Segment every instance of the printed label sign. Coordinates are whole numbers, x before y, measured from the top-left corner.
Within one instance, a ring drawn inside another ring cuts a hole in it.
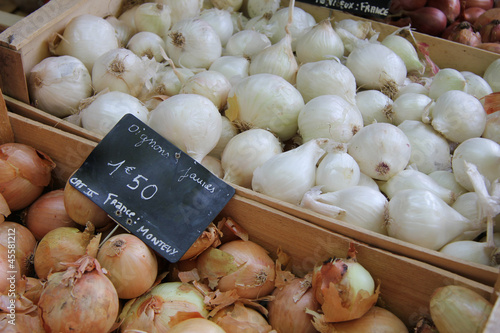
[[[386,17],[389,13],[389,9],[391,2],[390,0],[374,0],[366,1],[360,0],[356,1],[342,0],[299,0],[302,2],[320,6],[343,11],[351,13],[355,15],[371,16],[378,17]]]
[[[220,212],[235,193],[234,189],[134,116],[127,113],[102,140],[91,153],[82,165],[69,180],[70,184],[107,212],[109,216],[130,232],[136,235],[158,253],[171,262],[177,262]]]

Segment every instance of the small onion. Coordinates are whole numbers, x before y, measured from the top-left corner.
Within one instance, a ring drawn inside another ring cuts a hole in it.
[[[42,195],[33,202],[27,209],[23,217],[24,223],[38,241],[42,239],[45,234],[50,231],[59,227],[74,227],[78,228],[80,225],[73,221],[68,214],[64,205],[64,189],[57,189],[48,192]]]
[[[270,14],[274,14],[280,7],[280,0],[246,0],[243,6],[245,6],[245,11],[248,15],[249,18],[253,18],[270,13]]]
[[[209,23],[216,32],[220,38],[221,44],[224,48],[229,38],[233,35],[233,23],[231,13],[229,10],[224,10],[217,8],[209,8],[201,11],[199,18]]]
[[[337,147],[328,151],[322,158],[318,165],[316,175],[316,186],[322,186],[322,190],[325,192],[332,192],[353,186],[355,186],[359,183],[360,173],[359,166],[352,156],[347,153],[347,146],[339,144]]]
[[[156,256],[152,250],[141,240],[136,235],[124,233],[119,235],[112,236],[101,245],[97,254],[97,259],[103,268],[108,271],[108,276],[115,288],[120,299],[129,299],[139,297],[152,287],[156,279],[158,272],[158,265]]]
[[[221,116],[222,124],[221,135],[217,144],[210,152],[209,155],[221,160],[222,153],[230,139],[239,133],[238,129],[234,123],[230,121],[226,116]]]
[[[364,90],[357,92],[355,96],[356,104],[363,117],[363,122],[364,126],[365,126],[374,122],[382,122],[391,123],[391,117],[393,100],[379,90],[370,89],[368,90]]]
[[[46,57],[31,69],[28,81],[30,97],[36,107],[53,115],[59,117],[64,117],[76,113],[81,100],[90,97],[93,92],[92,84],[90,74],[87,68],[79,59],[71,56]]]
[[[290,26],[288,28],[292,38],[292,49],[295,53],[298,39],[317,23],[314,17],[310,13],[299,7],[293,7],[293,19]],[[271,17],[269,21],[271,35],[269,40],[274,44],[283,39],[287,33],[285,27],[289,22],[289,7],[285,7],[277,10]]]
[[[66,271],[50,274],[41,295],[38,304],[40,316],[44,327],[48,332],[62,332],[66,333],[78,331],[92,333],[109,332],[116,321],[119,309],[119,299],[113,284],[104,274],[97,260],[89,256],[85,256],[76,262]]]
[[[98,240],[100,236],[93,235],[93,230],[87,229],[83,232],[76,228],[70,227],[60,227],[47,233],[39,242],[35,251],[34,266],[37,276],[42,279],[45,279],[52,273],[64,271],[68,268],[67,264],[76,261],[86,254],[90,244],[94,240]]]
[[[25,208],[35,201],[42,193],[45,188],[49,184],[52,179],[52,171],[56,165],[47,154],[28,145],[17,143],[6,143],[0,146],[0,151],[1,155],[0,162],[0,194],[2,194],[10,210],[15,211]]]
[[[201,254],[197,260],[197,268],[202,279],[207,279],[211,288],[217,287],[221,292],[235,290],[240,297],[254,299],[268,295],[273,291],[275,278],[275,263],[264,248],[251,241],[235,240],[223,244],[218,248],[211,248]]]
[[[224,51],[224,55],[244,57],[250,59],[256,54],[268,47],[272,44],[268,37],[265,34],[255,30],[242,30],[232,35],[228,40]]]
[[[207,70],[196,74],[186,79],[183,83],[179,92],[181,94],[196,94],[204,96],[211,100],[216,107],[220,110],[222,110],[226,107],[227,101],[227,97],[232,86],[230,82],[222,73],[211,70]]]
[[[209,68],[209,70],[217,71],[221,73],[228,79],[231,84],[235,84],[238,80],[249,76],[249,65],[250,63],[248,59],[242,56],[235,56],[225,55],[227,56],[222,56],[214,61]]]
[[[159,62],[163,61],[164,57],[162,53],[165,48],[165,44],[163,39],[158,35],[152,32],[146,31],[142,31],[133,35],[130,39],[126,45],[126,48],[130,50],[134,53],[141,58],[145,56],[150,59],[154,59]]]

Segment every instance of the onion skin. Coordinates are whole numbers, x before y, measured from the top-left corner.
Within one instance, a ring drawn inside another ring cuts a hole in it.
[[[14,282],[15,287],[17,290],[17,281],[20,281],[21,277],[17,262],[14,263],[14,267],[12,267],[10,262],[8,261],[9,255],[13,255],[8,252],[8,248],[0,244],[0,294],[7,295],[11,289],[11,282]],[[14,275],[14,279],[10,280],[12,278],[12,274],[8,273],[10,271],[15,271]],[[9,258],[12,259],[12,257]]]
[[[296,333],[312,333],[317,332],[312,323],[312,316],[305,311],[306,308],[315,311],[319,311],[320,305],[316,299],[313,290],[309,288],[302,294],[298,300],[296,299],[300,294],[303,284],[307,283],[305,278],[295,278],[283,287],[275,289],[272,294],[275,298],[267,303],[269,324],[279,332]]]
[[[226,307],[219,311],[210,319],[222,328],[225,332],[230,333],[248,332],[257,333],[267,333],[272,331],[276,327],[271,327],[263,315],[258,311],[246,306],[242,302],[237,302],[234,304]]]
[[[108,277],[114,285],[120,299],[129,299],[139,297],[152,287],[158,275],[158,265],[155,253],[140,239],[136,236],[132,234],[121,234],[109,238],[100,248],[97,255],[97,259],[103,268],[108,271]]]
[[[482,332],[492,310],[492,304],[476,292],[466,287],[455,285],[448,285],[436,289],[432,295],[430,301],[430,311],[431,317],[436,327],[440,333],[457,333]]]
[[[37,242],[30,230],[21,224],[14,222],[6,221],[0,225],[0,243],[7,248],[9,247],[9,240],[8,236],[11,236],[13,230],[15,230],[15,250],[16,264],[19,264],[20,275],[30,275],[32,267],[35,249]]]
[[[23,215],[23,222],[33,234],[37,241],[41,240],[45,235],[48,232],[59,227],[69,227],[80,228],[81,226],[72,220],[67,213],[64,204],[64,189],[58,189],[45,193],[38,198],[28,207]]]
[[[210,246],[214,246],[215,247],[220,245],[220,233],[215,225],[211,224],[202,233],[181,258],[180,260],[186,260],[195,258],[199,255]]]
[[[11,211],[21,210],[31,204],[37,198],[41,195],[44,189],[50,182],[52,178],[52,171],[56,165],[48,155],[28,145],[17,143],[5,143],[0,146],[0,192],[4,197]]]
[[[96,259],[87,256],[74,264],[78,267],[73,267],[64,272],[58,272],[50,275],[40,297],[38,304],[39,314],[46,332],[75,333],[75,332],[96,333],[109,332],[113,326],[119,312],[119,300],[115,288],[109,279],[105,276]]]

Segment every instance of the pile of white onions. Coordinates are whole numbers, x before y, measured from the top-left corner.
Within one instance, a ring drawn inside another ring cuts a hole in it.
[[[105,20],[88,15],[75,18],[51,44],[53,55],[34,67],[30,77],[30,91],[34,104],[60,118],[73,114],[84,128],[104,136],[125,113],[132,113],[218,176],[229,182],[362,228],[468,260],[496,266],[492,259],[497,251],[492,234],[500,229],[494,226],[500,210],[500,152],[498,94],[500,90],[500,59],[493,62],[480,74],[448,68],[439,69],[415,47],[415,40],[407,27],[383,38],[371,26],[370,22],[350,20],[316,22],[313,16],[291,3],[288,7],[280,7],[278,1],[185,1],[181,7],[174,1],[158,0],[130,8],[119,16]],[[478,248],[477,256],[463,257],[461,246]],[[488,233],[487,241],[478,241]]]

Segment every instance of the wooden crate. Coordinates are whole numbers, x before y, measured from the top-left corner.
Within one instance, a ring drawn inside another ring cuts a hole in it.
[[[493,302],[495,306],[488,322],[487,333],[496,332],[500,309],[497,290],[492,286],[484,284],[420,261],[402,256],[374,247],[355,239],[344,236],[308,222],[266,205],[236,194],[221,211],[218,218],[231,217],[247,230],[251,240],[263,246],[272,254],[279,248],[292,257],[293,270],[298,276],[308,272],[317,264],[331,257],[345,257],[349,244],[353,242],[357,250],[358,261],[365,267],[380,284],[381,295],[378,304],[393,312],[411,328],[422,315],[428,315],[429,303],[432,292],[439,287],[451,284],[465,286],[472,289]],[[3,103],[0,99],[0,142],[18,142],[31,145],[51,156],[57,165],[54,171],[54,187],[63,186],[73,171],[77,169],[95,147],[97,143],[7,111]]]

